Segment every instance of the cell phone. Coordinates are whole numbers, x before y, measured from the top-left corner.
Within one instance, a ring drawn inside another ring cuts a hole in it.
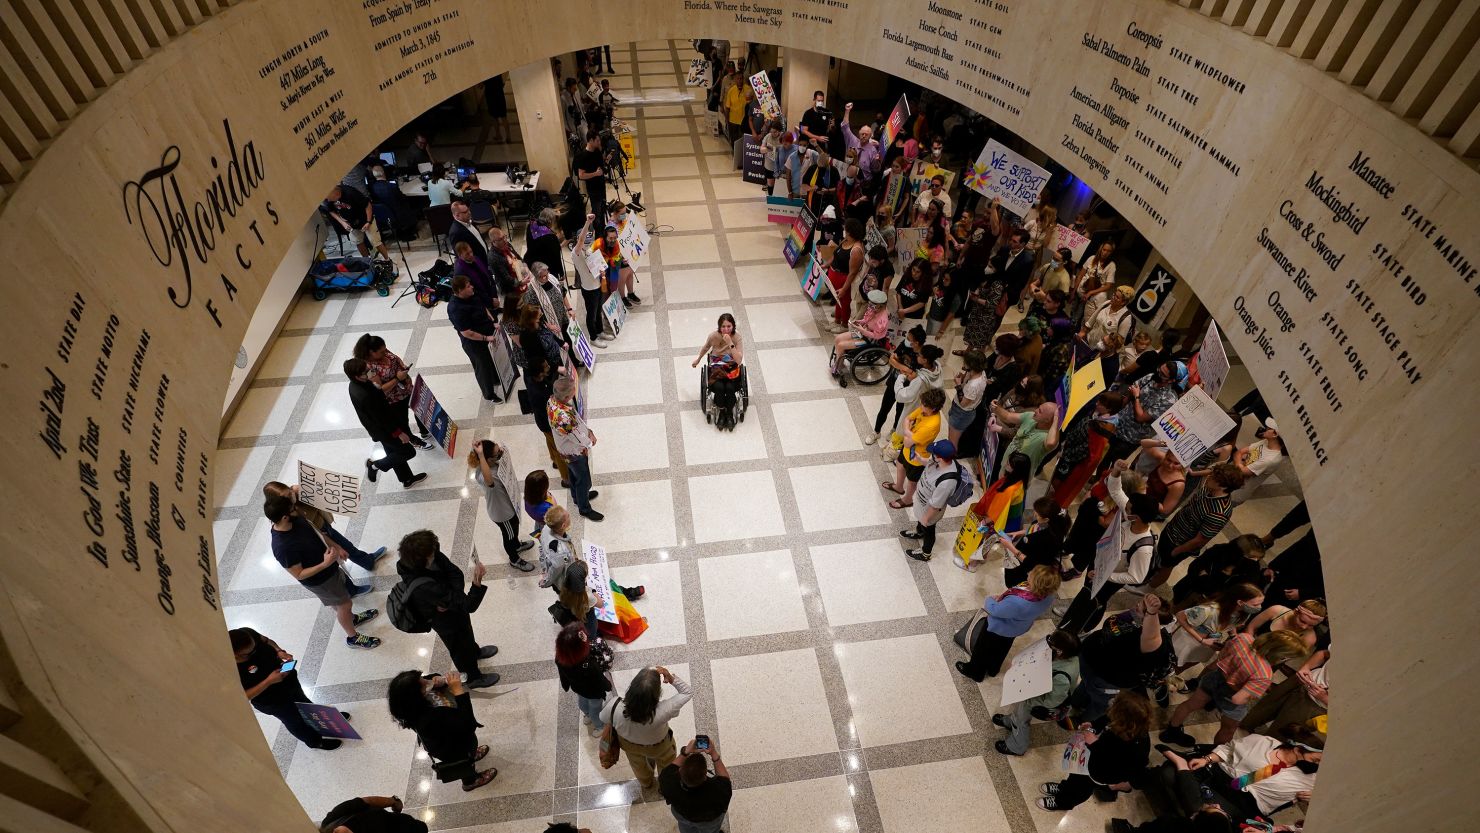
[[[709,736],[704,734],[697,734],[695,740],[695,750],[707,750],[711,748],[711,742]]]
[[[292,671],[296,668],[297,662],[296,660],[289,660],[282,665],[280,669],[281,672],[286,674]]]

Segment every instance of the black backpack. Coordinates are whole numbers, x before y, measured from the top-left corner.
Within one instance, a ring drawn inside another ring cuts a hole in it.
[[[410,601],[415,591],[420,587],[434,583],[434,579],[427,576],[419,576],[408,581],[403,579],[392,588],[387,598],[386,609],[387,615],[394,627],[403,632],[410,633],[425,633],[431,631],[431,624],[413,610]]]

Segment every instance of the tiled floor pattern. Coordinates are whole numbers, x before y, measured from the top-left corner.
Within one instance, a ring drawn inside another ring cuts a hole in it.
[[[720,743],[738,788],[729,819],[734,833],[956,830],[1100,830],[1108,816],[1151,817],[1143,795],[1054,816],[1030,807],[1038,781],[1056,777],[1063,732],[1037,725],[1030,755],[1009,761],[991,750],[1000,683],[973,684],[953,672],[953,632],[1002,580],[997,570],[959,571],[943,556],[926,565],[903,558],[897,533],[906,513],[887,509],[876,484],[886,469],[863,439],[879,402],[877,390],[835,387],[824,372],[823,309],[798,298],[796,276],[779,258],[781,230],[765,224],[755,190],[739,188],[723,143],[710,135],[702,103],[629,109],[642,162],[632,187],[645,192],[648,221],[660,229],[638,288],[645,301],[589,377],[592,425],[601,438],[593,463],[607,521],[574,529],[608,548],[617,580],[649,589],[638,605],[652,626],[635,644],[618,647],[618,685],[646,664],[662,663],[690,681],[697,695],[673,726],[681,741],[702,730]],[[425,376],[469,438],[493,435],[511,449],[520,474],[548,461],[541,436],[515,405],[482,402],[444,312],[366,294],[299,303],[221,441],[217,462],[217,541],[229,624],[254,626],[299,655],[303,680],[317,700],[351,709],[366,740],[329,753],[304,749],[270,719],[261,722],[288,782],[313,818],[350,794],[395,793],[434,828],[496,833],[544,830],[539,820],[570,819],[599,833],[673,830],[661,799],[642,799],[625,763],[602,772],[572,699],[556,681],[548,596],[532,576],[493,566],[488,598],[473,619],[482,639],[500,644],[500,686],[473,694],[498,780],[473,794],[436,783],[410,732],[395,728],[383,706],[385,683],[401,669],[448,669],[446,650],[430,635],[402,635],[381,618],[365,629],[386,642],[372,653],[345,649],[332,618],[273,562],[258,502],[264,480],[294,480],[297,459],[353,473],[372,450],[348,405],[339,364],[360,332],[376,332]],[[425,451],[412,462],[429,480],[408,492],[387,477],[370,489],[367,511],[339,525],[366,548],[395,544],[406,531],[431,527],[453,560],[464,563],[473,544],[495,565],[500,540],[468,487],[462,461]],[[719,311],[734,311],[746,340],[754,407],[733,433],[716,432],[696,409],[697,373],[688,364]],[[688,47],[655,42],[614,50],[622,89],[680,85]],[[1288,489],[1271,483],[1265,497],[1240,508],[1238,522],[1262,532],[1296,501]],[[381,607],[396,575],[389,559],[374,573],[368,603]],[[958,509],[940,525],[945,552],[960,522]],[[419,270],[435,256],[422,243],[408,257]]]

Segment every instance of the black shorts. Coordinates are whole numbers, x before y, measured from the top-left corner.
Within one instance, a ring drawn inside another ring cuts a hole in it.
[[[912,464],[901,455],[900,461],[904,469],[907,480],[911,482],[918,483],[924,471],[924,466],[917,466]]]

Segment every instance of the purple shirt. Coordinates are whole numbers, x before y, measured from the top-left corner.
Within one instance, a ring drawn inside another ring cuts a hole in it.
[[[879,172],[881,168],[881,162],[878,142],[871,138],[866,146],[861,146],[860,141],[845,119],[842,125],[846,147],[859,150],[857,161],[862,177],[867,180],[872,180]]]

